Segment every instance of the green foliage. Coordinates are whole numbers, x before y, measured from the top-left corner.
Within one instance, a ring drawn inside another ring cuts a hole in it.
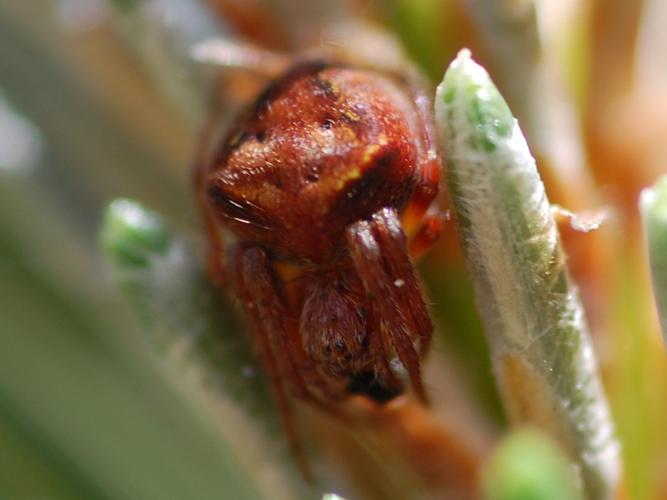
[[[483,493],[485,500],[584,500],[575,484],[575,476],[571,465],[558,447],[542,433],[535,430],[520,430],[510,434],[498,445],[485,468],[483,475]]]

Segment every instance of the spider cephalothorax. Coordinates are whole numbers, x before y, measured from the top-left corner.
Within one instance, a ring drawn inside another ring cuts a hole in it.
[[[198,191],[209,234],[212,273],[217,280],[227,279],[242,303],[282,404],[286,389],[317,404],[337,399],[351,393],[361,393],[382,402],[403,391],[402,373],[406,373],[417,396],[426,399],[420,373],[420,357],[427,351],[433,328],[409,254],[410,248],[422,248],[436,237],[440,222],[436,211],[428,211],[437,193],[440,161],[432,143],[429,103],[413,80],[373,68],[319,60],[308,60],[295,63],[273,82],[246,112],[198,170]],[[232,236],[225,260],[217,231],[222,226]]]

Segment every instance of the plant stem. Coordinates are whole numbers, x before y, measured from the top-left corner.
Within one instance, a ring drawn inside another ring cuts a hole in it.
[[[164,95],[170,104],[176,107],[193,127],[198,127],[204,112],[204,107],[209,101],[209,77],[200,64],[191,57],[192,49],[204,40],[222,36],[225,31],[218,21],[199,1],[187,0],[108,0],[115,13],[115,18],[125,40],[149,71],[153,77],[157,87]]]
[[[522,123],[523,132],[530,144],[550,193],[554,201],[572,210],[588,209],[597,203],[597,191],[587,170],[578,133],[578,122],[560,75],[550,55],[548,41],[543,39],[538,19],[541,6],[534,0],[505,1],[501,0],[464,0],[476,29],[490,72],[514,113]]]
[[[473,61],[465,49],[451,65],[438,89],[435,107],[441,142],[446,150],[448,187],[463,240],[463,244],[476,292],[476,298],[490,345],[497,379],[507,412],[514,424],[530,423],[544,429],[562,444],[577,465],[588,499],[610,498],[614,492],[619,468],[618,449],[606,400],[598,376],[596,361],[576,288],[571,284],[557,230],[543,186],[524,138],[509,108],[483,68]]]
[[[663,176],[653,187],[642,191],[640,199],[640,208],[649,256],[652,282],[656,304],[664,339],[667,346],[667,176]]]
[[[535,109],[535,101],[539,98],[540,86],[536,84],[539,75],[541,56],[541,44],[536,17],[536,7],[533,0],[525,0],[510,2],[495,0],[464,0],[479,37],[488,56],[491,72],[512,108],[522,121],[532,142],[534,139],[532,131],[538,129],[542,121]]]

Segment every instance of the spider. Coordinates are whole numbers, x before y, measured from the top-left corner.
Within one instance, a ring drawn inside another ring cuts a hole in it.
[[[196,190],[207,233],[210,276],[215,283],[227,283],[241,302],[286,423],[290,426],[288,393],[324,408],[352,394],[361,394],[381,404],[403,393],[407,380],[420,401],[427,400],[419,363],[430,347],[433,326],[412,261],[436,240],[443,222],[434,201],[438,191],[440,164],[431,123],[431,104],[416,73],[392,71],[339,58],[311,55],[272,65],[276,73],[256,101],[238,117],[221,141],[213,141],[208,133],[201,150],[207,151],[196,167]]]

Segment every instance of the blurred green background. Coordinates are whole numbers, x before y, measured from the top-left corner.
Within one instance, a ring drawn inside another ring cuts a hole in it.
[[[230,462],[225,447],[212,426],[174,384],[166,383],[137,325],[115,296],[98,254],[96,236],[103,206],[119,194],[139,198],[184,224],[193,223],[188,170],[192,134],[176,113],[165,109],[138,68],[136,61],[113,33],[108,23],[96,24],[107,9],[101,2],[22,2],[7,0],[0,7],[0,151],[0,244],[0,497],[10,499],[87,499],[246,498],[243,471],[231,479],[219,472]]]

